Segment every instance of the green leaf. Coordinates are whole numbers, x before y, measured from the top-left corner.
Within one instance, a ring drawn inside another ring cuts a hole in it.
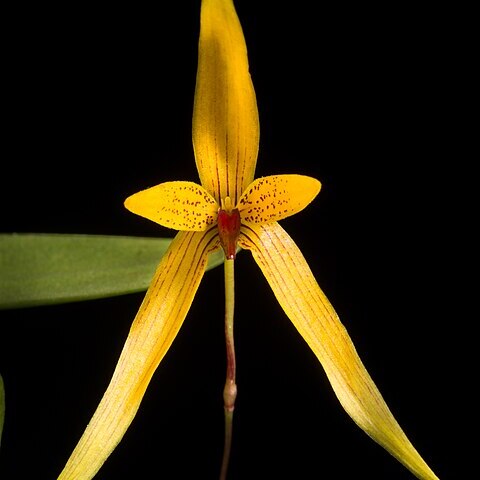
[[[3,380],[1,374],[0,377],[0,447],[1,445],[2,433],[3,429],[5,412],[5,394]]]
[[[0,234],[0,309],[13,308],[63,303],[107,297],[146,290],[160,260],[170,243],[171,239],[136,237],[89,235],[43,234]],[[207,270],[224,263],[223,250],[211,254]]]

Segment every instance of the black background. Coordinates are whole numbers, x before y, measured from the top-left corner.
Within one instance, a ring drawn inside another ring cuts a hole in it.
[[[446,12],[345,6],[309,8],[306,2],[289,3],[237,0],[237,8],[245,33],[260,115],[261,139],[257,175],[299,173],[319,178],[323,191],[305,211],[282,222],[303,252],[318,281],[342,318],[365,364],[397,419],[419,452],[442,479],[459,478],[461,427],[466,395],[458,375],[465,363],[458,358],[458,344],[463,342],[469,283],[459,268],[469,260],[464,219],[471,170],[460,149],[469,129],[459,129],[462,80],[451,74],[462,66],[454,50]],[[4,65],[5,135],[1,176],[2,231],[168,236],[174,233],[125,211],[122,200],[138,190],[169,180],[198,180],[191,143],[191,122],[198,39],[199,1],[163,2],[161,7],[114,5],[110,9],[80,5],[45,10],[45,5],[11,13]],[[238,393],[230,479],[331,478],[412,479],[408,471],[354,425],[339,405],[319,363],[284,314],[248,252],[242,252],[236,263],[236,339],[238,370]],[[6,386],[7,414],[0,458],[0,479],[55,479],[104,393],[143,293],[102,300],[0,312],[0,369]],[[206,274],[180,333],[153,378],[138,413],[123,440],[99,472],[97,479],[164,478],[217,478],[223,446],[222,392],[225,375],[223,324],[223,271],[219,268]]]

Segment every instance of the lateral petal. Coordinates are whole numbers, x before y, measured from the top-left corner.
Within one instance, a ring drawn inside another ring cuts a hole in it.
[[[250,225],[242,227],[239,243],[242,248],[251,250],[254,258],[264,274],[282,308],[320,361],[339,400],[344,408],[361,429],[393,455],[420,479],[431,480],[438,479],[412,445],[393,416],[367,371],[363,365],[345,328],[340,321],[334,309],[318,285],[301,252],[294,242],[277,222],[265,225]]]
[[[219,247],[217,232],[215,227],[203,233],[179,232],[173,241],[160,263],[131,328],[110,383],[96,411],[58,479],[63,480],[87,480],[93,477],[120,441],[135,415],[152,376],[177,334],[189,309],[204,273],[209,253]]]
[[[316,196],[320,192],[321,185],[319,181],[311,177],[300,175],[275,175],[258,178],[251,183],[242,195],[238,203],[238,208],[243,222],[249,222],[261,224],[280,220],[297,213],[305,208]]]
[[[253,180],[257,157],[259,140],[259,123],[255,94],[249,71],[246,45],[241,27],[232,0],[203,0],[201,7],[201,18],[196,85],[193,118],[193,142],[197,167],[202,185],[212,194],[219,204],[229,195],[235,205],[243,191]]]
[[[203,231],[216,222],[218,205],[214,198],[201,186],[193,182],[183,181],[172,181],[163,183],[136,193],[127,198],[124,203],[126,208],[136,214],[153,221],[165,227],[185,231]]]

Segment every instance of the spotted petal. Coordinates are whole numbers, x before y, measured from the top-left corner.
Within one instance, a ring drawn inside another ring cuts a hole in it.
[[[229,196],[235,205],[244,190],[253,180],[258,151],[259,135],[258,115],[255,94],[249,72],[247,53],[243,32],[231,0],[202,0],[197,77],[195,95],[193,121],[193,142],[197,167],[202,184],[220,204],[222,199]]]
[[[152,376],[177,334],[189,309],[204,273],[209,253],[219,247],[215,228],[204,232],[182,232],[178,233],[161,261],[130,331],[110,383],[94,415],[58,479],[63,480],[89,480],[93,477],[122,438],[135,415]]]
[[[319,181],[311,177],[300,175],[273,175],[256,179],[250,184],[242,195],[238,203],[238,208],[243,222],[266,223],[277,221],[297,213],[305,208],[316,196],[320,192],[321,185]]]
[[[132,195],[125,200],[125,207],[132,212],[169,228],[186,231],[203,231],[216,222],[218,207],[217,202],[203,187],[193,182],[181,181],[174,181],[160,184]]]
[[[426,480],[439,480],[431,470],[410,442],[393,416],[367,371],[363,365],[349,336],[332,306],[318,285],[301,252],[293,241],[277,222],[265,225],[253,225],[243,226],[239,242],[242,247],[251,250],[254,258],[265,276],[282,308],[320,361],[339,400],[346,411],[365,432],[394,456],[419,478]]]

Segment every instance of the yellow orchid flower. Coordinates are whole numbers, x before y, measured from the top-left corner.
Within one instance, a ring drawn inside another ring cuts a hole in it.
[[[238,247],[249,250],[266,278],[282,308],[320,361],[341,404],[357,425],[421,479],[438,479],[412,445],[393,416],[360,359],[351,340],[332,306],[318,285],[300,250],[278,222],[306,207],[320,191],[320,181],[301,175],[276,175],[254,179],[259,141],[259,124],[255,94],[249,72],[245,40],[232,0],[202,0],[198,67],[193,120],[193,146],[201,184],[185,181],[168,182],[146,189],[127,198],[124,205],[132,212],[179,231],[160,263],[131,328],[110,383],[97,409],[59,478],[80,480],[93,478],[121,439],[135,416],[151,378],[176,336],[187,314],[203,275],[209,254],[222,247],[225,253],[227,376],[224,392],[225,414],[225,448],[220,478],[226,478],[231,437],[232,417],[236,394],[233,334],[233,293],[234,263]]]

